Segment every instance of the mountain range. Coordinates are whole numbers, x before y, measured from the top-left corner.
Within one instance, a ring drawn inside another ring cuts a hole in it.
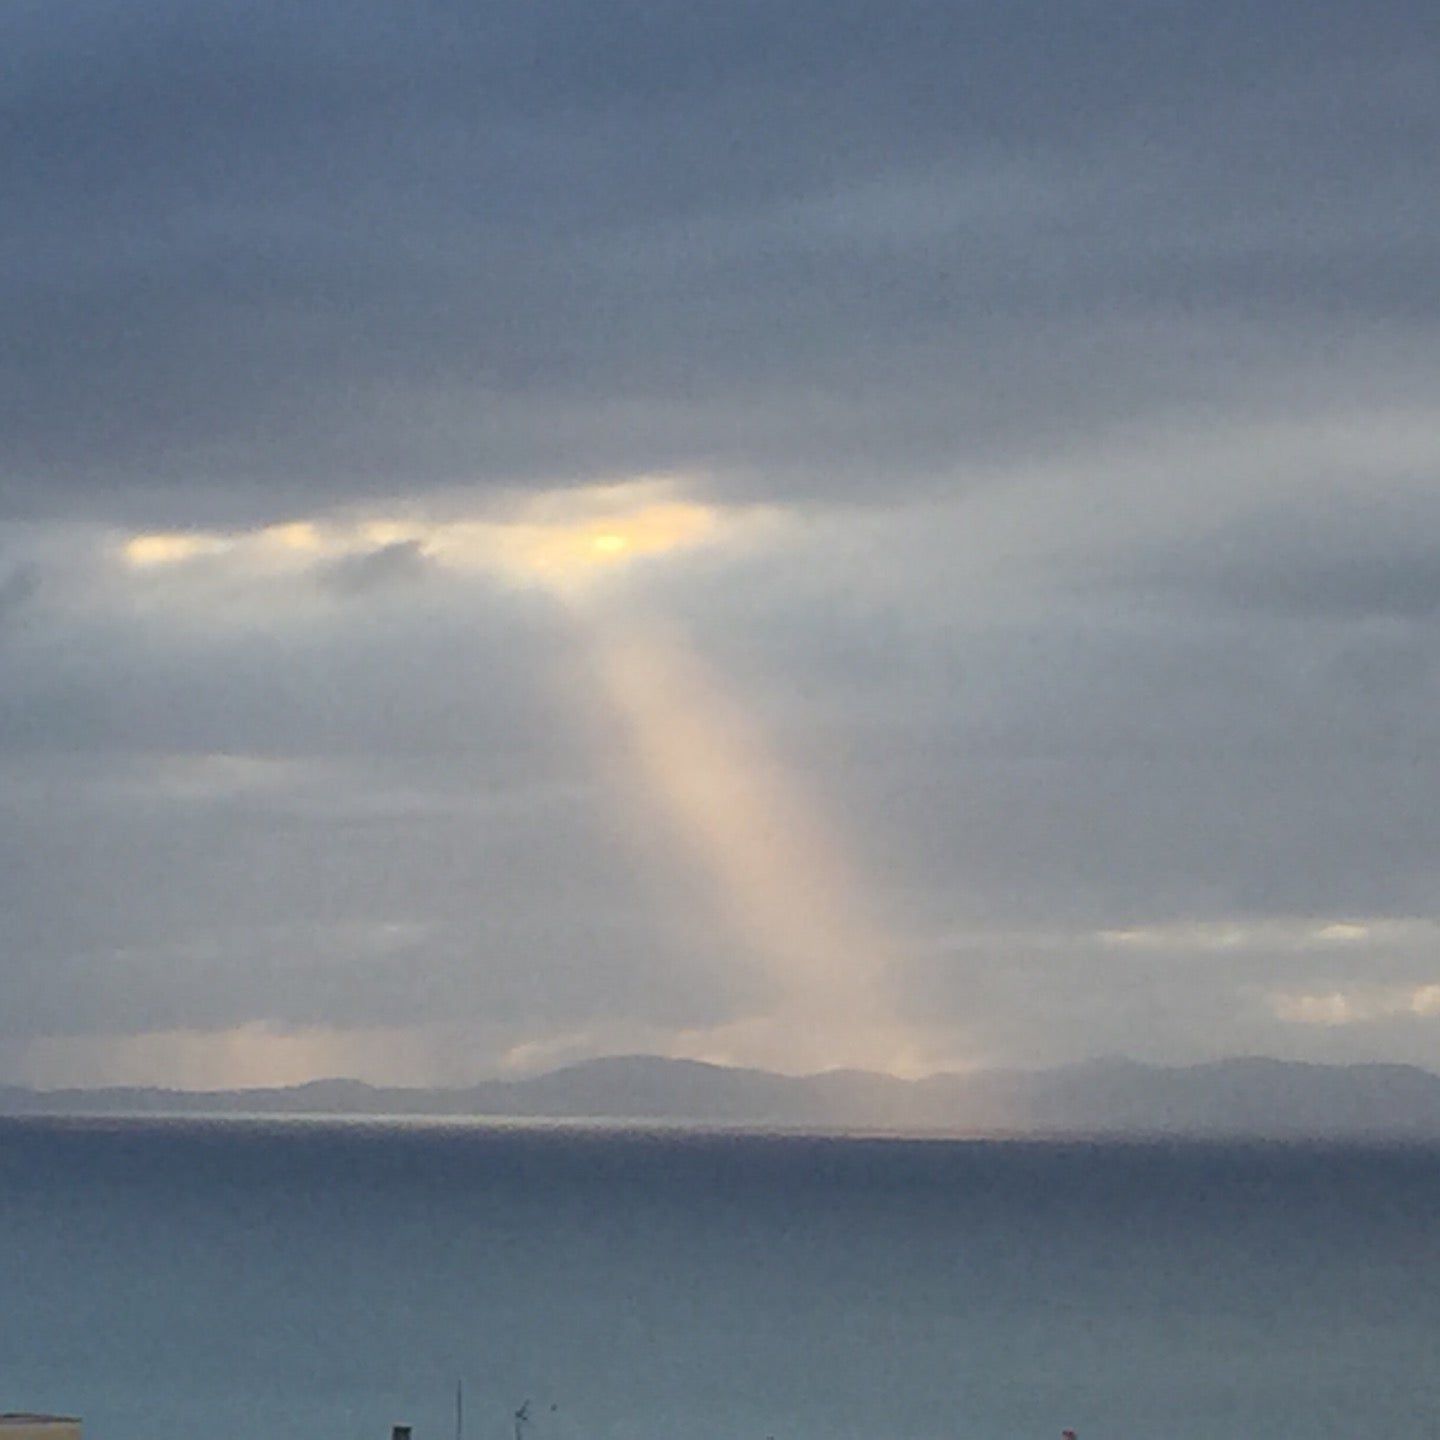
[[[1056,1069],[943,1073],[912,1081],[870,1072],[839,1070],[799,1077],[653,1056],[623,1056],[591,1060],[534,1077],[443,1089],[377,1087],[350,1079],[327,1079],[290,1087],[200,1092],[143,1087],[43,1090],[0,1086],[0,1114],[199,1114],[502,1117],[639,1121],[985,1135],[1149,1135],[1440,1139],[1440,1076],[1417,1067],[1391,1064],[1324,1065],[1259,1058],[1234,1059],[1183,1067],[1162,1067],[1125,1060],[1098,1060]]]

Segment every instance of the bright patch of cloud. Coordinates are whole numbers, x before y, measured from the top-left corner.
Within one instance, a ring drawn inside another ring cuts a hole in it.
[[[530,513],[504,525],[467,526],[454,533],[450,549],[458,560],[472,555],[483,557],[488,549],[511,573],[563,584],[633,560],[686,550],[717,537],[722,521],[717,511],[708,506],[624,487],[585,495],[578,507],[573,501],[533,507]],[[443,558],[450,536],[441,535],[432,546]]]
[[[1189,922],[1103,930],[1096,936],[1107,948],[1204,954],[1256,950],[1298,953],[1364,945],[1392,945],[1434,940],[1440,925],[1432,919],[1403,917],[1324,920],[1307,919],[1278,919]]]
[[[231,547],[224,535],[203,532],[189,533],[152,532],[133,535],[123,543],[122,553],[127,564],[139,570],[177,565],[205,557],[223,554]]]
[[[1418,986],[1366,987],[1318,992],[1288,991],[1273,992],[1269,998],[1270,1007],[1276,1018],[1286,1023],[1330,1028],[1365,1022],[1407,1017],[1426,1018],[1440,1016],[1440,984],[1432,983]]]
[[[458,572],[489,571],[516,582],[566,587],[639,560],[670,555],[733,536],[742,521],[752,523],[760,513],[754,507],[743,516],[686,498],[677,480],[649,479],[539,495],[507,513],[454,517],[388,515],[303,519],[253,530],[134,534],[123,539],[117,549],[126,567],[135,571],[181,570],[205,562],[242,574],[261,576],[308,570],[318,562],[342,562],[396,547],[409,547],[435,564]]]

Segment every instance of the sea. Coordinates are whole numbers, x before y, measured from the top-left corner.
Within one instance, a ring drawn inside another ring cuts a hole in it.
[[[535,1124],[314,1120],[48,1119],[0,1120],[0,1407],[81,1415],[87,1440],[386,1440],[394,1424],[409,1424],[421,1440],[735,1440],[1058,1440],[1064,1428],[1087,1440],[1440,1437],[1440,1149],[1383,1145],[1022,1142]]]

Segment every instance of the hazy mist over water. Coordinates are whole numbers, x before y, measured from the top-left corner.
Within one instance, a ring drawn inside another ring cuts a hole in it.
[[[0,1408],[47,1408],[83,1414],[88,1440],[176,1436],[384,1440],[393,1422],[413,1422],[417,1440],[450,1440],[456,1379],[465,1381],[467,1440],[510,1440],[514,1408],[531,1400],[530,1440],[917,1437],[1105,1437],[1430,1435],[1440,1400],[1433,1355],[1440,1328],[1440,1149],[1398,1147],[947,1142],[537,1127],[349,1123],[0,1120]]]

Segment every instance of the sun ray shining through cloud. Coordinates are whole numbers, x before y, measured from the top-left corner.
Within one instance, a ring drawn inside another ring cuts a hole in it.
[[[756,718],[675,628],[640,612],[639,567],[728,542],[773,516],[723,511],[689,497],[676,481],[653,479],[534,497],[511,513],[441,518],[302,519],[247,532],[131,536],[120,549],[127,566],[141,573],[217,564],[257,578],[343,563],[398,545],[411,546],[443,570],[488,574],[517,587],[538,589],[559,604],[581,637],[591,670],[594,702],[619,719],[628,737],[636,789],[647,799],[647,823],[666,826],[708,880],[721,922],[744,960],[761,968],[772,999],[767,1012],[674,1036],[670,1049],[699,1058],[793,1070],[862,1066],[901,1073],[925,1068],[915,1032],[898,1021],[893,1000],[894,947],[873,922],[864,869],[768,743]]]
[[[676,633],[610,603],[586,606],[582,612],[599,687],[631,732],[636,770],[657,810],[710,875],[730,930],[762,964],[775,993],[773,1011],[710,1036],[695,1036],[696,1056],[789,1069],[863,1066],[896,1072],[917,1069],[914,1039],[896,1019],[888,986],[896,957],[865,911],[867,885],[832,824],[827,824],[765,743],[758,726]]]
[[[919,1074],[926,1060],[913,1030],[899,1023],[891,991],[897,956],[871,918],[863,869],[846,851],[837,826],[826,822],[767,742],[758,723],[675,627],[641,610],[620,581],[630,561],[669,555],[717,538],[723,518],[710,508],[675,502],[616,507],[612,496],[605,513],[577,521],[559,517],[518,532],[506,558],[552,591],[584,635],[597,689],[629,734],[635,774],[655,817],[666,825],[710,879],[725,926],[745,952],[762,966],[774,1000],[768,1012],[674,1038],[671,1049],[695,1058],[796,1070],[851,1066]]]

